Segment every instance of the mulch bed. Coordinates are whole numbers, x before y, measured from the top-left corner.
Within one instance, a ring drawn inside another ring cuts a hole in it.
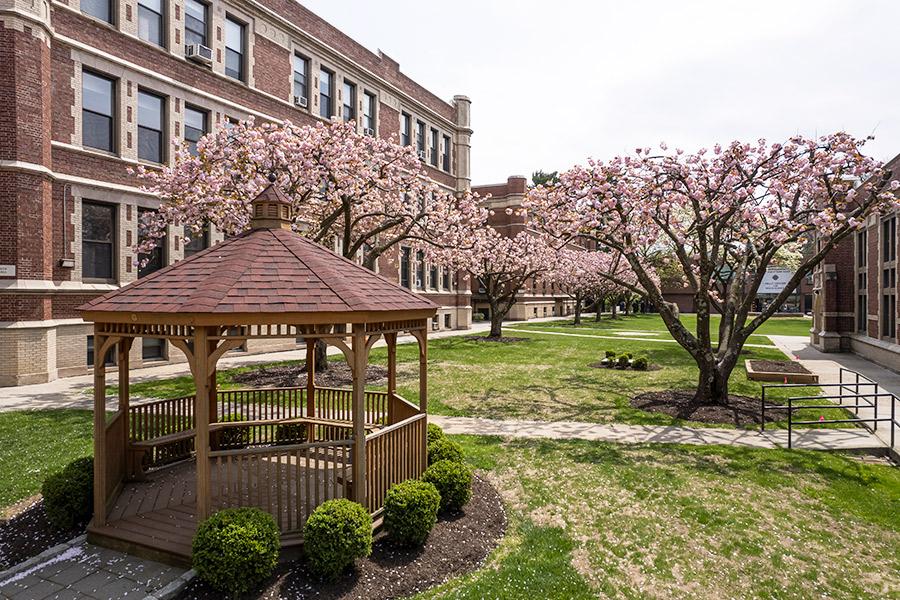
[[[755,371],[794,374],[813,374],[797,361],[787,361],[765,360],[755,359],[747,362],[752,363],[752,366]]]
[[[466,336],[465,339],[469,341],[480,342],[506,343],[505,344],[527,341],[528,338],[517,337],[497,336]]]
[[[232,376],[232,382],[247,384],[253,387],[287,387],[304,386],[306,382],[306,371],[305,362],[298,365],[283,365],[271,367],[260,367],[248,372],[240,373]],[[329,362],[328,370],[315,373],[316,385],[320,387],[339,387],[352,385],[352,375],[350,367],[345,361],[336,362]],[[368,365],[366,372],[366,382],[372,384],[384,383],[387,379],[388,373],[387,368],[377,365]]]
[[[10,516],[5,519],[0,519],[0,571],[31,558],[52,547],[67,541],[85,532],[84,527],[71,530],[59,530],[50,523],[46,516],[41,497],[36,497],[20,503],[9,510]]]
[[[616,370],[636,372],[641,372],[661,370],[662,368],[660,365],[649,364],[646,369],[641,370],[637,369],[634,369],[630,367],[626,369],[621,369],[615,366],[609,366],[608,363],[598,362],[587,365],[591,368],[601,369]]]
[[[324,599],[357,598],[371,600],[406,597],[440,584],[453,577],[468,573],[478,568],[495,547],[505,531],[507,522],[499,494],[489,483],[475,476],[472,499],[461,514],[439,519],[423,548],[402,549],[392,546],[383,533],[376,536],[372,556],[357,562],[355,568],[336,583],[321,583],[307,572],[302,559],[281,564],[265,586],[245,597],[270,600],[311,598]],[[179,597],[180,600],[218,600],[223,596],[196,579]]]
[[[708,405],[698,404],[693,401],[693,391],[669,391],[643,393],[630,399],[631,406],[648,412],[667,414],[679,419],[710,423],[730,424],[736,426],[760,425],[760,399],[737,395],[729,396],[728,405]],[[786,417],[786,411],[766,408],[766,422],[782,420]]]

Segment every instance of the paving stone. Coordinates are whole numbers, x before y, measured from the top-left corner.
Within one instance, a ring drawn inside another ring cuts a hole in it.
[[[51,574],[42,574],[46,579],[65,586],[71,585],[89,575],[92,571],[80,563],[71,564],[66,561],[61,570],[57,569],[55,573]]]
[[[50,596],[63,590],[63,586],[46,580],[41,580],[31,585],[12,596],[12,600],[42,600]]]
[[[83,594],[74,589],[68,588],[48,596],[46,600],[88,600],[88,598]]]
[[[92,595],[110,583],[117,580],[118,577],[110,573],[103,571],[95,571],[73,584],[72,588],[86,594]]]
[[[135,598],[142,600],[146,594],[146,590],[141,586],[132,580],[125,578],[121,578],[111,582],[96,592],[91,595],[98,600],[117,600],[123,598]]]

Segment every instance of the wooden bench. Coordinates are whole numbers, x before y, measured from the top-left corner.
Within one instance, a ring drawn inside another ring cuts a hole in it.
[[[128,458],[129,478],[140,481],[145,480],[145,474],[143,463],[145,457],[153,448],[175,442],[183,441],[193,438],[195,434],[195,429],[186,430],[151,438],[146,440],[130,442],[128,448]]]

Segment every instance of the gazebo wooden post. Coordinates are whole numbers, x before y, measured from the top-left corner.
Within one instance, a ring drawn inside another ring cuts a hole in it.
[[[395,411],[396,379],[397,372],[396,349],[397,332],[391,332],[384,335],[386,344],[388,351],[388,380],[387,384],[388,406],[388,424],[393,424],[397,422]]]
[[[210,469],[209,456],[210,446],[209,425],[210,421],[209,382],[210,378],[208,332],[206,327],[196,327],[194,331],[193,348],[193,372],[196,390],[195,401],[195,441],[196,463],[196,495],[198,524],[202,522],[209,517],[211,503],[210,492]]]
[[[315,418],[315,349],[317,342],[317,338],[305,338],[306,348],[306,368],[307,372],[306,391],[306,416],[309,418]],[[307,441],[311,443],[314,439],[314,425],[310,423],[307,426]]]
[[[352,331],[352,374],[353,380],[352,393],[353,459],[352,471],[353,475],[353,500],[367,508],[366,455],[365,412],[365,390],[367,354],[365,324],[353,324]]]
[[[118,405],[123,423],[123,438],[121,442],[121,452],[127,456],[129,441],[130,443],[130,398],[129,355],[134,338],[127,337],[121,339],[118,345],[118,355],[117,359],[118,367]],[[126,476],[129,476],[128,470],[126,467]]]
[[[106,524],[106,450],[105,446],[106,436],[106,387],[105,354],[103,350],[106,340],[106,336],[99,334],[95,323],[93,336],[94,346],[94,505],[94,526],[101,526]]]
[[[217,382],[217,368],[214,363],[209,370],[208,384],[209,412],[209,422],[214,423],[218,421]],[[215,340],[208,341],[208,351],[210,355],[215,351],[218,342]]]
[[[413,336],[417,339],[419,351],[419,404],[420,412],[427,413],[427,343],[428,331],[427,327],[416,332]]]

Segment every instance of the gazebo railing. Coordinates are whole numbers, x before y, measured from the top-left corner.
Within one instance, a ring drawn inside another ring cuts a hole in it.
[[[385,496],[391,485],[413,478],[418,478],[424,471],[427,465],[427,454],[425,450],[426,422],[426,414],[420,413],[368,435],[366,439],[366,495],[369,512],[377,516],[382,510]]]
[[[236,507],[257,507],[273,515],[282,534],[300,533],[309,515],[318,506],[329,499],[349,497],[352,448],[353,440],[213,451],[210,453],[212,506],[213,510]]]

